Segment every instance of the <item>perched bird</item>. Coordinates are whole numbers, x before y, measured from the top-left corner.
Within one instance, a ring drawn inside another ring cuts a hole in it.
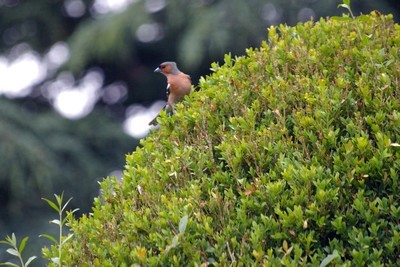
[[[154,71],[155,72],[161,73],[166,76],[168,84],[166,89],[167,99],[167,104],[163,109],[167,112],[171,114],[173,113],[173,108],[174,104],[182,100],[186,95],[190,94],[192,84],[190,76],[180,71],[177,66],[176,62],[164,62],[159,65]],[[148,125],[157,125],[157,117],[152,120]]]

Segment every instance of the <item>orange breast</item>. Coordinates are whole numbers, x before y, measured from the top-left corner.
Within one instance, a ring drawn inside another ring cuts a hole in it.
[[[168,82],[170,86],[170,94],[168,100],[168,104],[172,105],[182,100],[184,96],[189,94],[191,90],[191,84],[192,84],[189,76],[181,72],[180,74],[174,75],[172,74],[168,75]]]

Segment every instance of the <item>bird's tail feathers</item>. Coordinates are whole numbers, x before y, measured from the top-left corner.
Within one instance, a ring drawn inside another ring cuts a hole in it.
[[[172,116],[174,112],[174,108],[173,105],[166,104],[166,105],[161,109],[165,111],[168,116]],[[153,125],[154,126],[158,125],[157,118],[160,117],[160,112],[154,119],[149,122],[149,125]]]

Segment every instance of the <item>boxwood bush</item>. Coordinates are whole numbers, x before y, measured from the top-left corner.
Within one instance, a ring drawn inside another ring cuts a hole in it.
[[[212,64],[212,75],[200,79],[199,90],[177,106],[175,116],[169,117],[164,114],[159,118],[160,128],[141,141],[141,147],[128,156],[123,181],[109,177],[101,183],[102,195],[94,201],[93,212],[69,223],[74,236],[64,247],[63,262],[69,266],[177,266],[322,265],[335,264],[343,266],[400,266],[400,201],[399,196],[400,150],[400,26],[394,23],[391,17],[374,12],[354,19],[342,17],[309,22],[292,27],[282,25],[269,28],[267,40],[258,49],[248,49],[243,57],[226,55],[224,65]],[[43,251],[49,258],[54,255],[51,248]]]

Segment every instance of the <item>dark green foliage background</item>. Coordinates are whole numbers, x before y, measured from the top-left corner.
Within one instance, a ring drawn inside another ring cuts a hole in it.
[[[102,266],[159,265],[192,266],[212,264],[222,266],[238,263],[244,267],[252,264],[291,265],[318,265],[329,255],[337,251],[339,255],[333,262],[345,266],[399,265],[400,242],[398,181],[400,169],[400,92],[400,27],[388,17],[374,13],[353,20],[345,17],[300,24],[295,27],[282,26],[269,29],[268,40],[258,49],[249,49],[246,56],[233,58],[227,54],[223,67],[213,63],[214,74],[200,81],[200,90],[178,105],[174,117],[160,117],[161,127],[142,142],[141,147],[127,157],[127,162],[122,183],[110,177],[101,184],[103,195],[94,202],[93,213],[70,223],[74,238],[65,250],[65,263],[69,266]],[[189,217],[186,230],[180,232],[178,224],[185,215]]]
[[[0,199],[3,204],[0,213],[0,233],[17,230],[14,224],[26,215],[30,213],[38,215],[46,205],[40,198],[52,196],[56,192],[65,191],[66,194],[74,196],[73,204],[85,212],[89,211],[93,198],[98,192],[98,185],[96,181],[100,180],[103,175],[115,170],[124,162],[124,154],[131,150],[137,145],[136,141],[125,134],[118,123],[114,121],[110,115],[104,112],[97,111],[82,120],[76,121],[67,120],[52,112],[46,111],[31,112],[28,105],[18,105],[14,102],[0,97],[0,156]]]
[[[52,198],[53,194],[64,192],[67,196],[74,196],[69,208],[78,207],[80,212],[90,212],[94,196],[98,196],[99,188],[97,181],[109,173],[122,167],[125,159],[125,154],[134,149],[139,142],[124,133],[119,123],[109,114],[103,110],[97,110],[81,120],[73,121],[65,119],[51,111],[34,109],[26,101],[23,105],[16,100],[11,100],[0,98],[0,233],[0,241],[15,231],[18,241],[27,236],[31,237],[24,255],[40,255],[40,248],[49,243],[43,238],[38,238],[39,234],[47,233],[51,234],[58,229],[47,223],[54,218],[54,213],[45,202],[40,199],[43,197]],[[10,256],[6,252],[6,246],[0,245],[0,262],[10,261]],[[33,262],[33,266],[42,266],[46,263],[38,259]]]
[[[66,6],[75,1],[47,0],[31,0],[27,1],[5,0],[0,3],[0,51],[5,57],[10,51],[13,58],[20,54],[14,51],[18,44],[25,43],[42,56],[57,42],[65,42],[71,51],[69,61],[46,79],[51,81],[62,71],[71,71],[77,79],[82,77],[91,69],[101,70],[104,76],[104,87],[116,81],[123,81],[130,90],[122,106],[126,107],[133,103],[149,104],[157,99],[165,99],[164,90],[160,90],[163,77],[154,78],[152,70],[163,61],[172,60],[178,62],[180,67],[192,76],[196,83],[200,76],[209,73],[210,62],[220,61],[228,50],[236,55],[242,54],[246,47],[258,47],[268,26],[282,23],[293,24],[311,18],[299,16],[301,10],[312,10],[314,19],[341,14],[344,10],[336,9],[341,0],[305,1],[281,0],[220,0],[194,1],[180,0],[156,1],[136,0],[122,10],[105,14],[97,14],[93,7],[95,0],[82,0],[74,2],[82,7],[82,15],[74,17],[69,15]],[[383,13],[392,13],[397,22],[400,17],[399,1],[387,0],[378,1],[372,0],[352,0],[353,14],[368,13],[373,10],[379,10]],[[157,25],[161,31],[157,39],[150,42],[141,42],[137,37],[137,29],[144,24]],[[166,6],[155,12],[150,11],[149,6],[162,5]],[[42,83],[34,86],[36,96],[41,94]],[[100,101],[99,105],[108,105]]]

